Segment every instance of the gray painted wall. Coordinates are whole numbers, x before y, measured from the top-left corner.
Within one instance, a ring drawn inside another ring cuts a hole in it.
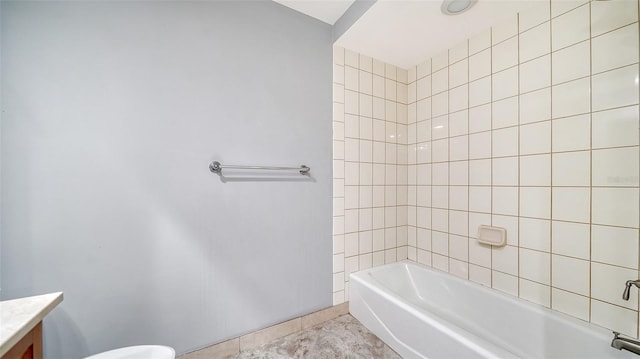
[[[1,214],[1,261],[2,299],[59,291],[66,293],[64,303],[45,320],[45,353],[47,358],[75,358],[117,347],[138,344],[165,344],[185,352],[331,305],[331,78],[332,39],[330,26],[269,1],[187,2],[59,2],[1,1],[2,33]],[[212,159],[241,164],[310,165],[314,177],[307,181],[270,179],[222,182],[206,168]]]

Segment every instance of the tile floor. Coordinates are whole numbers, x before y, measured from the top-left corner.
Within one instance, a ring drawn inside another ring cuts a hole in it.
[[[226,359],[320,359],[354,359],[358,358],[367,359],[401,359],[401,357],[368,330],[352,316],[347,314],[302,331],[273,341],[255,349],[246,351],[239,354],[227,357]]]

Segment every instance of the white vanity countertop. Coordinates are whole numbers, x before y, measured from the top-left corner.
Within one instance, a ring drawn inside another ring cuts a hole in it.
[[[22,298],[4,301],[0,301],[0,357],[6,353],[10,349],[36,326],[43,318],[63,300],[63,292],[57,292],[48,294]]]

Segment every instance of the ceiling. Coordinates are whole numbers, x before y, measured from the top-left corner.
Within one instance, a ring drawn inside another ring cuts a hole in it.
[[[533,5],[541,0],[480,0],[467,12],[454,16],[444,15],[440,10],[442,0],[379,0],[336,41],[337,45],[406,69],[416,65],[456,45],[460,42],[475,35]]]
[[[342,16],[355,0],[272,0],[297,11],[315,18],[332,25]]]
[[[462,41],[482,32],[518,13],[544,0],[478,0],[476,4],[466,12],[452,16],[443,14],[440,9],[443,0],[378,0],[337,40],[335,44],[354,51],[406,69],[416,65],[456,45]],[[332,25],[342,16],[355,0],[272,0],[283,5]]]

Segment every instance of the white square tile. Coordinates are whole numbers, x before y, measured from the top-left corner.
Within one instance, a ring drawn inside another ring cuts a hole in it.
[[[360,67],[359,66],[359,54],[355,52],[345,49],[344,54],[345,59],[344,60],[346,65],[356,68]]]
[[[449,184],[449,162],[444,162],[442,163],[433,163],[431,170],[431,180],[433,181],[433,185],[440,186],[445,186]]]
[[[344,86],[340,84],[335,84],[334,82],[332,91],[334,104],[335,103],[344,103]]]
[[[552,172],[553,176],[552,182],[554,186],[590,186],[590,173],[591,169],[590,162],[590,151],[580,151],[578,152],[555,153],[552,158],[553,168]]]
[[[544,306],[548,308],[551,306],[551,288],[547,285],[545,285],[523,279],[519,279],[519,297],[525,300]]]
[[[625,146],[637,146],[639,143],[639,138],[637,130],[640,127],[638,117],[638,106],[632,106],[611,110],[592,113],[592,148],[599,148]]]
[[[587,150],[590,148],[590,117],[588,113],[583,115],[565,118],[552,121],[552,148],[553,152]]]
[[[469,59],[469,66],[468,73],[469,81],[477,80],[478,79],[490,75],[492,66],[491,57],[491,49],[487,49],[473,55]]]
[[[552,84],[556,85],[557,84],[585,77],[590,75],[591,67],[590,57],[591,52],[590,43],[589,41],[584,41],[574,45],[560,50],[554,53],[552,57]]]
[[[333,198],[333,216],[344,216],[345,203],[344,198]]]
[[[373,59],[372,67],[372,71],[375,75],[384,76],[385,69],[385,65],[382,61],[375,59]]]
[[[396,79],[399,83],[404,84],[408,84],[408,70],[400,68],[397,68],[397,77]]]
[[[359,148],[360,156],[360,161],[363,162],[372,162],[372,152],[373,148],[372,145],[372,141],[364,140],[360,140],[360,150]]]
[[[500,23],[492,27],[492,43],[493,45],[497,44],[518,34],[518,16],[511,16],[511,17],[504,20]]]
[[[492,97],[494,101],[509,97],[514,96],[518,94],[518,68],[513,66],[512,68],[496,73],[492,77]]]
[[[547,55],[527,62],[520,65],[520,93],[524,93],[551,86],[551,55]]]
[[[408,85],[400,83],[399,84],[398,82],[396,92],[397,90],[397,102],[403,104],[408,104]],[[406,122],[407,121],[403,122],[406,123]]]
[[[468,109],[468,85],[463,85],[450,90],[449,93],[449,112],[455,112],[463,110]]]
[[[590,285],[590,270],[589,261],[556,255],[552,255],[552,286],[564,290],[583,295],[589,295]]]
[[[450,201],[449,202],[449,208],[456,210],[468,210],[468,188],[465,186],[451,186],[449,190]]]
[[[521,33],[519,38],[520,62],[525,62],[543,55],[549,54],[551,52],[550,35],[550,22],[546,22],[522,33]]]
[[[385,243],[390,243],[390,241],[395,241],[395,233],[396,233],[394,228],[391,228],[396,226],[396,209],[395,205],[390,207],[385,207]]]
[[[592,194],[593,198],[592,203],[592,220],[593,224],[599,224],[630,227],[638,227],[639,209],[638,205],[639,199],[639,192],[637,188],[592,188]]]
[[[638,237],[638,229],[594,225],[591,226],[592,240],[592,254],[591,259],[598,262],[630,268],[636,270],[638,269],[638,252],[639,248]]]
[[[372,140],[373,138],[373,122],[372,118],[368,117],[360,117],[359,122],[360,127],[359,134],[359,138],[367,140]]]
[[[344,66],[334,64],[333,69],[333,83],[341,84],[344,85]]]
[[[580,7],[551,20],[552,34],[552,51],[560,49],[588,39],[590,35],[590,12],[589,5],[587,4]]]
[[[638,309],[638,298],[637,291],[632,291],[629,300],[623,300],[620,291],[621,284],[626,282],[629,278],[633,278],[637,277],[637,270],[624,268],[600,263],[592,262],[591,267],[591,297],[599,300],[636,310]]]
[[[373,75],[372,76],[372,95],[376,97],[383,98],[385,97],[385,80],[383,76]]]
[[[432,254],[432,266],[433,268],[444,272],[448,272],[449,261],[448,257],[437,254],[433,253],[435,254]]]
[[[492,190],[491,192],[491,187],[479,187],[471,186],[469,189],[469,210],[476,212],[490,213],[492,205],[491,200]]]
[[[519,242],[520,248],[527,248],[546,252],[550,252],[551,245],[550,244],[550,221],[541,219],[534,219],[519,217],[519,224],[520,231]]]
[[[374,141],[373,144],[373,162],[376,163],[385,163],[385,154],[386,148],[385,143],[381,142]]]
[[[634,1],[612,1],[610,2],[592,2],[591,7],[591,36],[597,36],[604,33],[621,27],[628,24],[638,21],[638,3]]]
[[[583,320],[588,321],[589,319],[589,312],[590,308],[589,303],[589,298],[559,289],[552,288],[552,309],[559,311]]]
[[[511,127],[509,128],[505,128],[492,131],[492,157],[514,156],[518,155],[518,127]]]
[[[505,229],[507,233],[507,237],[506,239],[507,245],[518,246],[519,244],[519,235],[518,237],[519,227],[518,218],[513,216],[506,216],[493,214],[491,219],[493,226],[501,227]]]
[[[514,296],[518,296],[518,278],[515,276],[499,272],[494,270],[492,273],[492,288],[511,295]]]
[[[550,211],[551,209],[551,191],[550,187],[520,187],[520,215],[527,217],[548,219],[551,215]]]
[[[478,159],[487,158],[491,157],[492,132],[482,132],[478,133],[469,135],[469,159]]]
[[[396,143],[397,141],[397,127],[396,123],[388,121],[385,124],[385,138],[387,143]],[[387,162],[390,163],[395,163],[395,153],[391,158],[388,154],[387,157]],[[386,147],[389,148],[389,146]]]
[[[588,223],[590,219],[590,201],[589,188],[573,187],[553,187],[553,194],[552,215],[554,220],[561,220],[577,222]]]
[[[375,97],[374,96],[372,100],[373,104],[373,108],[372,110],[373,118],[381,120],[384,120],[386,115],[385,110],[386,112],[385,105],[385,100],[381,98]]]
[[[346,114],[344,120],[345,120],[344,125],[344,133],[345,137],[352,138],[359,138],[360,123],[359,117],[355,115]]]
[[[413,82],[407,86],[407,101],[409,104],[413,103],[417,101],[417,82]]]
[[[365,94],[372,95],[372,80],[373,82],[372,73],[361,70],[359,72],[359,90],[360,92]]]
[[[384,250],[384,239],[385,241],[384,235],[384,231],[385,230],[381,229],[379,230],[375,230],[373,231],[372,244],[372,249],[373,251],[377,251]]]
[[[492,159],[482,159],[480,160],[473,160],[469,161],[469,184],[474,185],[490,185],[492,180]]]
[[[432,137],[432,120],[426,120],[424,121],[418,122],[416,127],[417,135],[416,133],[417,139],[416,137],[417,142],[431,141]]]
[[[518,187],[492,187],[492,212],[496,214],[513,215],[518,215]]]
[[[444,115],[448,113],[449,111],[448,95],[448,91],[445,91],[433,96],[432,99],[432,116],[435,117]]]
[[[536,123],[520,126],[520,155],[536,154],[547,153],[551,152],[551,121],[545,121]]]
[[[550,284],[550,254],[548,253],[521,248],[519,251],[519,276],[523,278],[547,285]]]
[[[520,117],[520,124],[524,124],[547,120],[551,118],[551,88],[546,88],[540,90],[527,93],[519,96],[520,106],[519,105]]]
[[[491,29],[488,29],[469,39],[469,54],[472,55],[488,48],[491,46]]]
[[[347,66],[345,68],[344,81],[345,89],[348,90],[358,91],[359,87],[359,70],[356,68],[352,68],[354,67]]]
[[[449,205],[448,198],[449,200],[449,191],[448,193],[449,187],[447,186],[432,186],[432,207],[437,208],[442,208],[446,209]]]
[[[492,125],[491,103],[469,109],[469,133],[475,133],[490,130]]]
[[[514,126],[518,125],[518,97],[511,97],[503,100],[492,102],[492,128],[495,129]]]
[[[385,63],[385,77],[388,79],[394,80],[394,82],[397,78],[397,76],[396,74],[397,68],[391,64]]]
[[[633,24],[599,36],[592,39],[592,59],[592,72],[597,73],[628,65],[633,64],[638,62],[638,23]]]
[[[373,70],[373,63],[372,59],[368,56],[362,55],[360,55],[360,65],[359,63],[360,70],[363,70],[368,72],[372,72]]]
[[[449,66],[448,57],[448,50],[447,50],[433,57],[431,62],[432,64],[432,72],[434,73],[439,70],[446,67],[448,64]]]
[[[458,62],[454,64],[449,67],[449,87],[452,88],[459,86],[463,84],[468,83],[469,78],[468,69],[468,59],[463,60]]]
[[[492,164],[492,184],[500,186],[518,186],[518,157],[514,156],[512,157],[494,158]]]
[[[344,272],[340,272],[338,273],[334,273],[333,276],[333,290],[337,292],[337,291],[341,291],[344,290],[344,282],[345,284],[344,277]]]
[[[468,132],[468,110],[464,110],[462,111],[454,112],[449,115],[449,135],[453,137],[453,136],[466,135]]]
[[[344,160],[344,141],[333,141],[333,159],[336,160]],[[337,177],[340,178],[344,178],[342,177]],[[336,178],[335,175],[334,178]]]
[[[450,176],[449,174],[450,181],[450,185],[467,185],[469,176],[468,169],[468,161],[460,161],[456,162],[450,162]]]
[[[469,106],[473,107],[491,102],[491,92],[492,84],[491,77],[485,77],[475,81],[470,82],[469,87]],[[516,86],[516,94],[517,92],[517,84]],[[516,80],[517,83],[517,77]]]
[[[417,163],[431,163],[431,157],[432,143],[430,142],[423,142],[425,143],[420,143],[417,148]]]
[[[358,231],[358,222],[359,210],[357,209],[354,209],[350,210],[345,210],[344,225],[344,229],[345,233],[353,233]]]
[[[385,167],[385,184],[388,185],[394,185],[397,183],[396,180],[396,175],[397,171],[396,170],[397,166],[388,164]]]
[[[449,232],[461,236],[467,236],[468,232],[468,212],[464,211],[460,211],[450,210],[449,213]],[[457,258],[462,259],[464,258]]]
[[[606,328],[615,328],[616,331],[631,337],[635,337],[638,330],[638,317],[634,311],[614,305],[596,300],[591,300],[591,322]]]
[[[431,231],[426,229],[418,228],[417,231],[417,246],[419,249],[428,250],[430,251],[432,247],[432,242]]]
[[[457,161],[464,160],[468,159],[468,136],[456,136],[458,137],[453,137],[449,139],[449,161]]]
[[[516,275],[518,274],[518,248],[513,246],[506,246],[502,247],[492,247],[492,269],[505,273]]]
[[[344,108],[344,104],[342,103],[338,103],[334,102],[333,105],[333,121],[342,122],[344,122],[344,114],[345,116]]]
[[[450,256],[452,259],[450,263],[451,273],[455,275],[466,279],[468,276],[468,263],[466,258],[468,257],[467,249],[468,245],[468,239],[464,237],[452,236],[450,243]]]
[[[432,225],[433,231],[432,235],[433,243],[434,248],[432,248],[433,251],[437,251],[435,247],[436,234],[442,234],[447,236],[447,234],[441,232],[448,232],[449,229],[448,224],[448,210],[444,209],[440,209],[432,208]]]
[[[359,208],[359,186],[345,186],[344,189],[344,205],[346,209],[355,209]]]
[[[593,111],[595,111],[637,104],[638,102],[638,64],[629,66],[592,76],[592,105]]]
[[[333,182],[333,197],[344,197],[344,179],[334,179]]]
[[[590,112],[590,82],[589,78],[584,78],[554,86],[552,87],[552,101],[553,105],[552,114],[553,118],[557,118],[570,116]]]
[[[520,186],[551,186],[551,155],[535,155],[533,156],[520,156]]]
[[[372,186],[358,186],[359,188],[359,207],[362,208],[369,208],[373,206],[373,195]]]
[[[334,64],[338,64],[339,65],[344,66],[345,53],[345,49],[341,47],[333,45],[333,60]]]
[[[627,147],[623,148],[592,150],[592,186],[599,186],[615,187],[624,186],[632,186],[636,187],[640,184],[639,179],[640,174],[639,167],[639,152],[638,147]]]
[[[432,162],[439,162],[448,161],[449,157],[449,139],[442,139],[431,142],[433,146],[432,151]]]
[[[430,119],[431,117],[432,110],[431,109],[431,98],[425,98],[427,99],[419,100],[417,103],[417,107],[416,105],[417,111],[417,121],[421,121]]]
[[[576,223],[569,222],[553,221],[552,226],[553,253],[582,259],[589,260],[590,256],[590,229],[588,224]]]
[[[541,1],[538,2],[526,11],[519,13],[519,31],[523,32],[529,29],[542,23],[550,20],[550,1]]]
[[[373,184],[372,173],[372,164],[368,163],[360,163],[360,167],[359,184],[362,186],[367,185],[371,185]]]
[[[432,64],[431,59],[429,59],[417,65],[416,71],[416,75],[417,79],[420,79],[426,76],[431,74],[431,70]]]
[[[351,114],[358,115],[359,113],[359,96],[358,92],[354,91],[346,90],[344,91],[345,113],[347,114]]]
[[[481,244],[476,240],[471,240],[469,246],[469,262],[481,266],[488,268],[491,267],[492,247],[487,245]]]
[[[396,101],[396,91],[397,85],[396,81],[388,78],[386,78],[385,81],[385,99],[393,101]]]
[[[496,45],[492,49],[492,71],[495,73],[509,68],[518,64],[518,37],[514,37]]]
[[[417,81],[417,100],[420,100],[428,97],[431,96],[431,76],[427,76],[422,78]]]
[[[469,267],[469,280],[487,287],[491,287],[491,270],[487,268],[482,267],[470,264]]]
[[[449,50],[449,64],[454,64],[468,57],[468,44],[469,40],[464,40]]]
[[[344,256],[348,257],[353,256],[358,254],[358,233],[350,233],[345,235],[345,251]]]
[[[345,141],[345,160],[348,161],[359,161],[359,140],[358,140],[354,138],[346,138]]]
[[[432,78],[432,90],[433,94],[437,94],[448,89],[449,89],[449,69],[446,67],[433,73]]]

